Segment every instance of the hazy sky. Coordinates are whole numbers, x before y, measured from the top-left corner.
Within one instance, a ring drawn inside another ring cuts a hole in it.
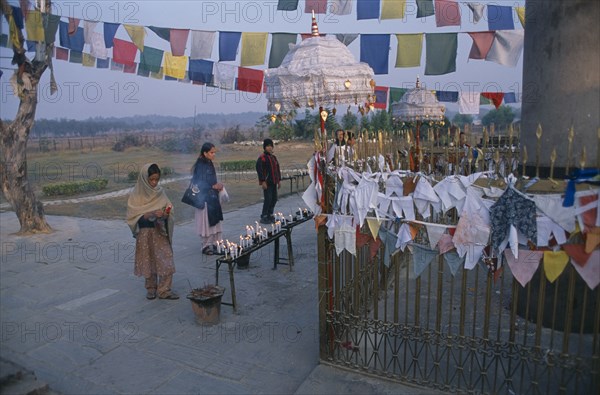
[[[52,97],[49,93],[49,71],[45,72],[41,82],[37,118],[64,118],[83,119],[96,116],[122,116],[155,114],[179,116],[193,116],[195,106],[198,113],[236,113],[248,111],[267,112],[265,96],[245,92],[229,91],[174,81],[157,80],[105,69],[97,69],[54,59],[55,76],[60,92]],[[305,0],[300,0],[298,10],[289,12],[276,11],[277,0],[239,1],[228,0],[214,1],[117,1],[53,1],[53,13],[66,17],[70,16],[95,21],[202,30],[254,32],[280,32],[309,33],[311,25],[311,15],[304,13]],[[434,16],[417,19],[415,0],[407,0],[406,14],[404,20],[356,20],[356,3],[351,15],[339,16],[331,14],[317,15],[320,33],[425,33],[464,32],[458,36],[457,72],[440,76],[425,76],[425,43],[420,67],[399,69],[394,68],[397,42],[393,35],[390,41],[389,74],[374,76],[378,85],[400,87],[412,87],[418,74],[423,83],[430,89],[454,91],[471,89],[520,93],[522,88],[522,56],[516,68],[505,67],[492,62],[477,60],[467,61],[472,41],[466,32],[488,30],[486,16],[475,25],[466,2],[459,2],[462,18],[462,27],[436,28]],[[4,74],[0,80],[0,118],[13,119],[19,105],[8,82],[12,74],[10,62],[11,50],[0,48],[0,66]],[[148,29],[145,45],[170,51],[169,43],[159,38]],[[478,0],[479,3],[513,6],[524,6],[524,0],[506,1]],[[358,62],[360,42],[358,38],[349,47]],[[218,61],[218,37],[216,38],[211,61]],[[131,41],[123,27],[118,30],[116,37]],[[270,40],[264,66],[251,68],[263,69],[267,68]],[[2,33],[8,34],[7,23],[2,19]],[[515,30],[522,28],[514,13]],[[236,62],[226,62],[239,66],[239,50]],[[103,32],[98,24],[96,31]]]

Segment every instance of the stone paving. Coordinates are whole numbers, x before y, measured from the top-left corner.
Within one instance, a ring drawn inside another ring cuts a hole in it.
[[[316,233],[311,220],[293,230],[295,265],[292,273],[286,265],[273,270],[273,244],[253,254],[248,270],[235,270],[236,295],[239,305],[237,314],[228,306],[221,306],[220,323],[212,326],[199,324],[185,295],[192,288],[215,282],[215,257],[204,256],[192,221],[175,227],[174,248],[176,267],[173,289],[183,297],[175,301],[146,299],[143,279],[133,276],[134,239],[124,221],[87,219],[53,216],[47,218],[54,230],[53,234],[24,237],[13,235],[20,228],[13,212],[0,213],[1,256],[0,267],[0,352],[3,358],[34,372],[38,379],[47,383],[54,392],[75,394],[128,393],[185,394],[190,393],[365,393],[426,394],[434,391],[401,385],[319,364],[318,347],[317,265]],[[261,204],[225,213],[224,237],[235,241],[259,216]],[[293,195],[279,201],[276,210],[287,214],[303,205],[300,195]],[[220,285],[229,287],[226,268],[221,267]],[[229,288],[222,300],[229,301]],[[282,238],[282,254],[286,251]]]

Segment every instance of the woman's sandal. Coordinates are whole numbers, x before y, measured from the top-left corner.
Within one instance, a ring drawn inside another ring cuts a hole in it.
[[[159,299],[175,300],[179,299],[179,296],[176,294],[171,292],[171,293],[168,294],[163,296],[159,296]]]
[[[206,255],[214,255],[214,249],[212,245],[208,246],[207,246],[202,249],[202,253]]]

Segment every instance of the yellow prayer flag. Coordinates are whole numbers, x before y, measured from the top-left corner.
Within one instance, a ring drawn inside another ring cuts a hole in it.
[[[263,65],[265,62],[266,51],[267,45],[268,33],[254,33],[242,32],[242,36],[241,40],[242,46],[242,50],[240,64],[243,67],[259,65]]]
[[[403,19],[404,17],[406,0],[382,0],[381,19]]]
[[[546,277],[551,283],[554,282],[563,271],[569,261],[569,257],[565,251],[559,251],[555,252],[551,251],[544,251],[543,261],[544,265],[544,270]]]
[[[9,30],[10,42],[12,43],[13,47],[17,49],[21,49],[22,48],[22,44],[19,39],[19,31],[16,25],[16,23],[12,14],[10,14],[9,17]]]
[[[381,220],[379,220],[375,218],[367,218],[366,220],[370,231],[373,237],[373,239],[377,239],[378,234],[381,224]]]
[[[31,41],[41,42],[45,41],[45,37],[43,25],[41,12],[37,10],[30,10],[27,14],[25,25],[27,35],[27,39]]]
[[[131,25],[123,24],[132,41],[142,53],[144,49],[144,44],[146,32],[144,26],[135,25]]]
[[[83,53],[82,60],[82,65],[86,67],[95,67],[95,64],[96,58],[90,54],[86,53]]]
[[[416,67],[420,66],[423,42],[423,33],[417,34],[395,34],[398,42],[396,63],[395,68]]]
[[[186,56],[174,56],[169,52],[164,52],[164,75],[179,79],[184,79],[186,74],[187,67],[188,61],[187,63],[188,57]]]
[[[520,22],[524,29],[525,27],[525,7],[523,6],[519,7],[515,7],[515,10],[516,12]]]

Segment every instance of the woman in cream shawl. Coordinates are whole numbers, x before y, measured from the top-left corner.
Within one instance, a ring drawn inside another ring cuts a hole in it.
[[[145,277],[145,287],[147,291],[146,299],[155,299],[157,295],[161,299],[179,299],[177,295],[171,291],[172,276],[175,271],[172,246],[173,225],[174,221],[170,212],[172,205],[162,187],[158,186],[160,178],[160,170],[157,165],[148,163],[141,168],[136,186],[129,196],[127,207],[127,222],[136,240],[134,275]]]

